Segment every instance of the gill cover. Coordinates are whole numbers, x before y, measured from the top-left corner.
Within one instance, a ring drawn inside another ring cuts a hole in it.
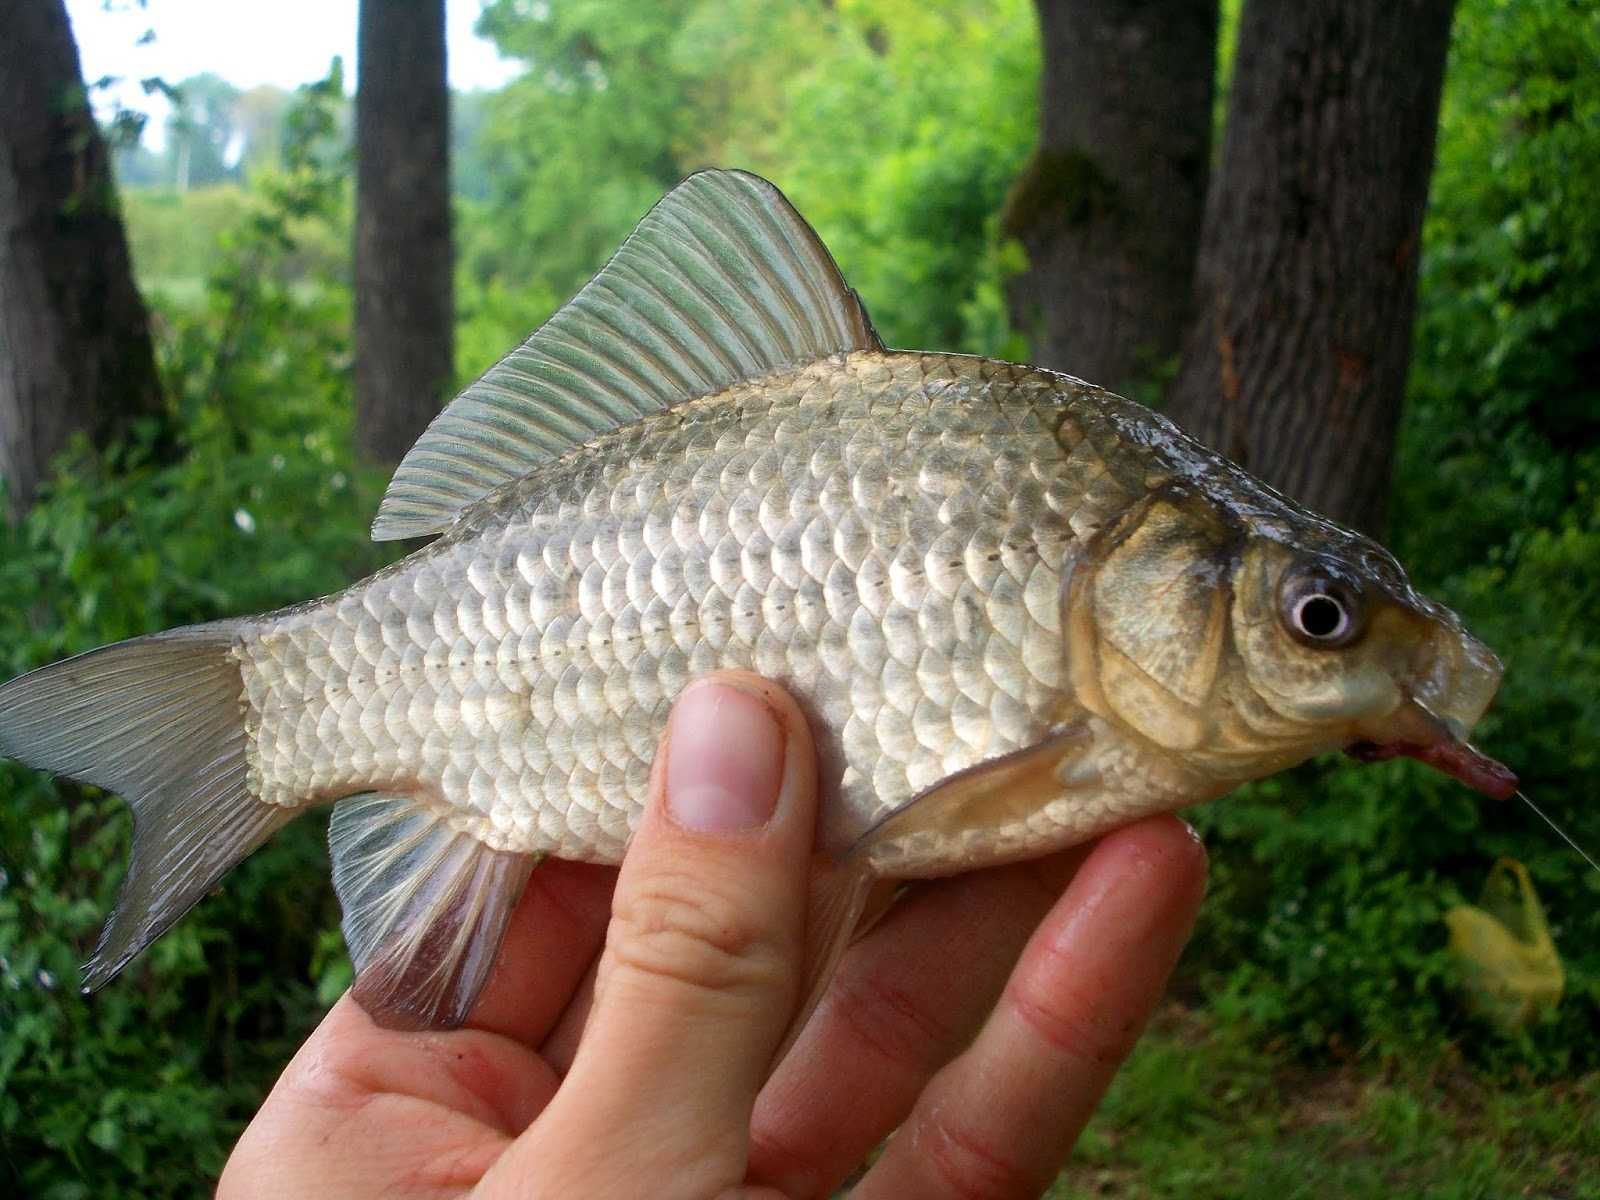
[[[1171,485],[1150,494],[1084,545],[1065,585],[1063,625],[1067,635],[1071,681],[1078,701],[1099,715],[1120,721],[1159,746],[1180,751],[1200,745],[1210,729],[1207,707],[1218,682],[1228,635],[1232,574],[1240,542],[1238,530],[1214,504],[1187,488]]]

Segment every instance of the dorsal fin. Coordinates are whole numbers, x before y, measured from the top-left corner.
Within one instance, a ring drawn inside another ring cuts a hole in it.
[[[371,532],[378,541],[440,532],[466,507],[498,486],[604,432],[697,396],[839,352],[881,348],[864,309],[815,233],[771,183],[749,173],[719,170],[695,173],[669,193],[648,213],[604,268],[563,309],[468,388],[441,413],[407,454],[389,484]]]

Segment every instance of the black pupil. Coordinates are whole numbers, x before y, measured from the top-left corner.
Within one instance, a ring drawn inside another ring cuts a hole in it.
[[[1338,601],[1324,595],[1317,595],[1307,599],[1301,607],[1300,618],[1302,629],[1307,635],[1320,638],[1330,636],[1338,630],[1342,622],[1343,611]]]

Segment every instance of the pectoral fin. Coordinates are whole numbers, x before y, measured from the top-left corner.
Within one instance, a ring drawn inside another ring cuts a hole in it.
[[[1082,760],[1091,738],[1085,724],[1073,720],[1034,745],[978,764],[948,777],[885,816],[859,839],[846,856],[846,862],[867,861],[879,875],[918,875],[964,871],[1039,854],[1052,829],[1045,808],[1070,788],[1095,782],[1097,778]],[[939,872],[918,865],[939,862],[960,864]]]
[[[349,798],[336,805],[329,829],[334,885],[344,911],[342,927],[358,975],[352,994],[380,1026],[411,1030],[454,1027],[462,1024],[491,970],[508,921],[538,857],[491,849],[469,835],[451,829],[440,812],[415,797],[372,794]]]

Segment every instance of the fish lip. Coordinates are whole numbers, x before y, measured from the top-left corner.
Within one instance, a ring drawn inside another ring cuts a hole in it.
[[[1456,740],[1466,742],[1470,730],[1491,704],[1504,672],[1503,664],[1486,645],[1466,632],[1452,613],[1440,609],[1440,628],[1427,645],[1430,652],[1404,688],[1406,702],[1419,708],[1436,724],[1443,725]]]

